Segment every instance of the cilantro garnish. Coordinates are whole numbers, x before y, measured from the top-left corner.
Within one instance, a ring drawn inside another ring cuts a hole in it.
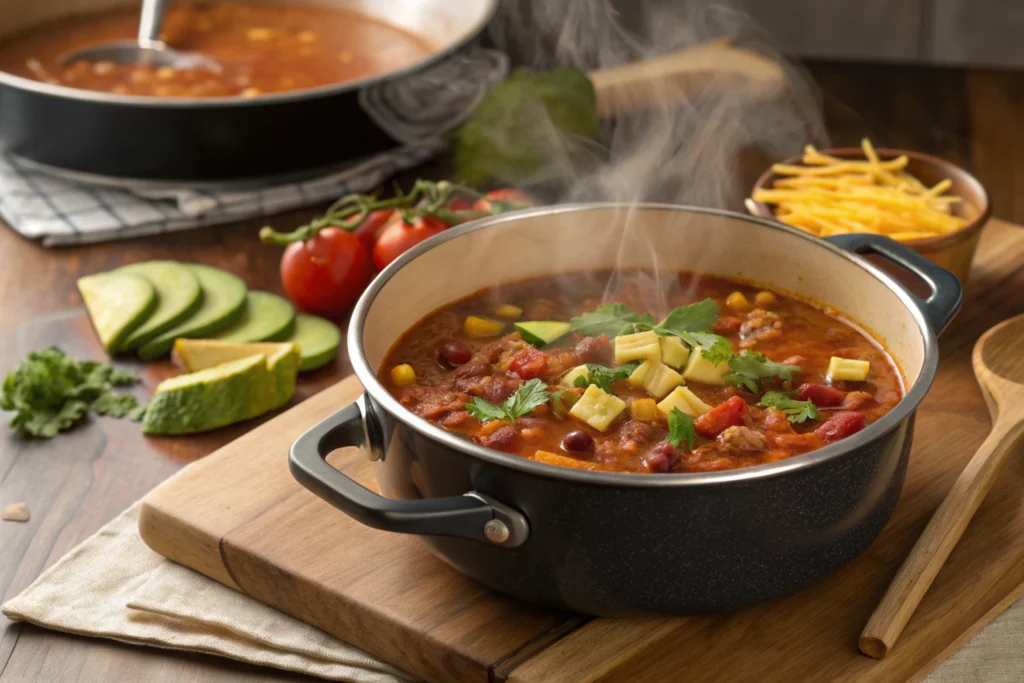
[[[573,330],[587,336],[596,336],[605,335],[610,338],[623,335],[652,329],[654,322],[650,313],[642,315],[633,312],[623,304],[619,303],[599,305],[594,312],[584,313],[571,319]]]
[[[778,410],[786,414],[789,421],[795,423],[802,423],[808,420],[820,420],[820,413],[812,401],[800,401],[792,399],[788,393],[775,391],[764,393],[759,404],[760,406]]]
[[[728,363],[733,372],[725,375],[723,379],[728,383],[739,388],[744,388],[753,393],[760,393],[763,389],[761,380],[776,378],[787,381],[792,379],[792,373],[801,371],[800,366],[785,365],[769,360],[762,354],[748,350],[743,350],[740,354],[729,359]]]
[[[474,417],[483,422],[497,419],[512,422],[517,418],[525,415],[549,401],[546,383],[538,379],[533,379],[519,387],[515,393],[499,405],[495,405],[478,396],[465,405],[467,411]]]
[[[682,443],[685,441],[689,449],[693,450],[696,440],[696,435],[692,418],[684,413],[677,406],[668,414],[669,435],[667,439],[671,444],[677,448],[681,447]]]
[[[586,388],[590,383],[605,391],[609,391],[612,383],[618,380],[627,379],[641,363],[633,362],[615,368],[596,364],[586,364],[588,372],[586,376],[580,376],[575,379],[574,386],[578,388]]]
[[[96,361],[81,361],[68,357],[59,349],[54,347],[31,353],[16,369],[7,375],[0,393],[0,409],[17,412],[9,424],[26,437],[49,438],[72,427],[83,418],[90,408],[96,413],[119,417],[130,414],[133,419],[141,419],[139,403],[134,396],[114,393],[112,387],[137,383],[139,379],[135,375]]]

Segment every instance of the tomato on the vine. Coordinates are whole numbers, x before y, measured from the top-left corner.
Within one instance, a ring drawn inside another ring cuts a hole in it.
[[[449,226],[440,219],[433,216],[421,216],[414,219],[412,223],[407,223],[402,220],[397,220],[385,226],[378,236],[373,248],[373,260],[377,268],[381,270],[403,253],[415,245],[446,230]]]
[[[352,307],[372,278],[373,272],[369,251],[364,243],[353,233],[340,228],[331,227],[320,230],[313,238],[290,243],[282,256],[280,271],[283,286],[290,299],[301,309],[308,312],[331,317],[341,316]]]
[[[367,248],[372,250],[378,232],[384,225],[397,216],[394,210],[390,209],[378,209],[369,212],[359,225],[355,229],[351,231],[365,244]],[[352,221],[347,222],[350,224],[359,218],[358,216]]]
[[[487,192],[485,196],[475,201],[472,208],[481,211],[491,211],[492,207],[492,200],[496,202],[506,203],[513,206],[508,210],[530,207],[537,204],[536,200],[528,194],[512,188],[499,188]]]

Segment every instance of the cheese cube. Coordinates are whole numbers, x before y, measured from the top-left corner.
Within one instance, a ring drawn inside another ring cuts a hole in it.
[[[827,377],[830,382],[837,381],[866,381],[870,368],[870,364],[868,361],[831,357],[829,366],[827,372]]]
[[[595,385],[589,385],[584,393],[569,412],[569,414],[600,431],[605,431],[614,419],[626,409],[626,403],[617,397],[603,391]]]
[[[711,410],[711,406],[707,405],[689,389],[685,387],[678,387],[656,406],[667,417],[675,407],[690,417],[695,418]]]
[[[662,361],[665,365],[678,370],[686,364],[690,354],[690,350],[678,337],[672,336],[661,337],[660,342]]]
[[[629,403],[630,416],[632,420],[652,422],[656,421],[662,417],[660,412],[654,399],[644,398],[646,399],[635,399]]]
[[[650,394],[656,398],[661,398],[667,394],[674,388],[682,384],[683,380],[681,375],[659,361],[648,359],[633,372],[628,379],[629,383],[643,388]]]
[[[563,386],[572,388],[576,386],[575,382],[577,378],[582,377],[585,379],[589,379],[589,371],[586,365],[580,365],[567,372],[562,378],[559,383]]]
[[[615,337],[615,362],[620,364],[638,360],[652,359],[661,361],[661,348],[657,334],[652,330],[633,334]]]
[[[725,386],[723,377],[731,371],[727,363],[723,363],[716,365],[704,358],[700,349],[694,349],[690,355],[685,369],[682,374],[683,378],[689,382],[695,382],[715,386]]]

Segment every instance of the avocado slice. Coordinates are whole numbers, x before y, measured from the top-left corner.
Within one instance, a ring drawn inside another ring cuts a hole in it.
[[[152,284],[158,294],[158,304],[153,313],[126,338],[118,347],[118,351],[125,351],[134,349],[184,320],[197,310],[201,304],[202,292],[198,280],[188,268],[176,261],[158,260],[131,264],[113,271],[119,273],[129,273],[141,276]]]
[[[274,381],[269,370],[266,356],[259,354],[232,361],[193,373],[170,378],[159,384],[147,409],[143,426],[144,433],[166,435],[195,433],[214,429],[257,416],[269,410],[274,401]]]
[[[298,345],[301,355],[300,371],[307,371],[319,368],[333,361],[341,341],[341,334],[337,326],[328,320],[316,316],[305,314],[299,314],[296,318],[294,331],[288,341]]]
[[[195,275],[204,293],[200,307],[189,317],[170,329],[160,334],[139,347],[137,355],[144,360],[152,360],[163,356],[170,352],[176,339],[181,338],[200,338],[207,337],[234,323],[243,315],[245,306],[247,289],[243,281],[233,274],[209,266],[194,264],[183,264]]]
[[[560,321],[532,321],[528,322],[515,323],[514,326],[524,341],[538,348],[556,341],[570,332],[572,328],[571,323]]]
[[[93,326],[105,350],[109,353],[114,353],[123,340],[149,316],[157,306],[157,293],[148,280],[136,274],[109,272],[79,278],[77,284]]]
[[[284,405],[294,395],[300,360],[299,346],[289,342],[240,344],[221,340],[183,339],[175,341],[173,356],[176,362],[190,372],[201,371],[228,362],[237,360],[259,354],[266,357],[268,369],[273,377],[276,388],[271,409]]]
[[[296,315],[293,305],[282,297],[264,291],[251,291],[247,294],[245,312],[236,322],[216,333],[215,338],[238,343],[249,343],[284,339],[290,336],[294,328]]]

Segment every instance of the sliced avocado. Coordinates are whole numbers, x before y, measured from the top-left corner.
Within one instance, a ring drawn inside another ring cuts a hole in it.
[[[515,328],[519,333],[523,340],[538,348],[551,343],[568,334],[572,328],[571,323],[560,321],[531,321],[513,324]]]
[[[298,345],[289,342],[241,344],[219,340],[187,339],[179,339],[175,342],[173,355],[176,361],[189,372],[204,370],[225,363],[260,354],[266,356],[268,368],[274,378],[276,389],[271,407],[275,408],[286,403],[294,395],[300,358]]]
[[[147,319],[157,306],[157,293],[148,280],[136,274],[110,272],[83,277],[78,280],[77,284],[94,328],[105,350],[112,354],[127,336]]]
[[[295,310],[291,303],[277,295],[261,291],[251,291],[247,294],[245,312],[236,322],[216,333],[215,338],[227,341],[246,343],[285,339],[291,335],[295,322]]]
[[[230,325],[239,319],[244,311],[247,289],[243,281],[231,273],[207,266],[195,264],[183,264],[196,276],[203,291],[203,298],[200,306],[192,315],[175,326],[143,344],[138,350],[138,355],[144,360],[156,359],[169,353],[176,338],[198,338],[207,337]]]
[[[202,292],[198,280],[188,268],[182,264],[174,261],[147,261],[122,267],[113,272],[140,275],[152,284],[158,294],[158,304],[152,314],[119,345],[118,350],[125,351],[134,349],[184,320],[197,310],[201,304]]]
[[[204,370],[171,378],[159,384],[146,411],[143,431],[152,434],[185,434],[206,431],[254,417],[269,410],[274,401],[275,384],[264,355],[260,354],[211,367]]]
[[[335,357],[342,338],[339,329],[330,321],[316,316],[305,314],[299,314],[296,318],[295,330],[288,341],[298,345],[301,356],[300,371],[309,371],[323,366],[331,362]]]

